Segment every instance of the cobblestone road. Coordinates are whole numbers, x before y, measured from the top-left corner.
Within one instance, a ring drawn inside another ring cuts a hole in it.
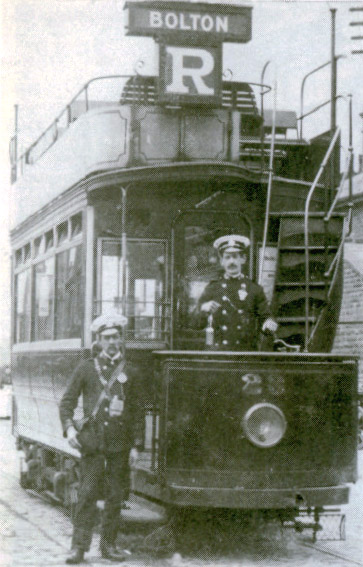
[[[128,567],[144,565],[166,567],[273,567],[279,565],[294,567],[306,567],[363,565],[363,481],[361,475],[359,483],[352,489],[351,503],[344,511],[347,517],[346,527],[347,541],[321,542],[313,545],[309,533],[297,535],[293,532],[287,532],[283,536],[276,530],[262,530],[258,533],[241,536],[238,542],[238,551],[232,551],[227,554],[207,557],[204,553],[196,554],[192,557],[184,557],[176,554],[161,558],[135,554],[124,565]],[[51,566],[63,565],[68,552],[72,528],[70,520],[65,511],[46,502],[19,487],[18,483],[19,457],[15,450],[9,421],[0,420],[0,456],[1,460],[0,479],[0,567]],[[98,547],[98,536],[95,536],[93,546],[87,557],[87,564],[96,567],[113,564],[99,558]],[[361,472],[363,468],[363,450],[359,454]]]

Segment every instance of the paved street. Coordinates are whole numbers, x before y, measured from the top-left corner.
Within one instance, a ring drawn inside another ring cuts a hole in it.
[[[312,544],[309,532],[298,535],[291,531],[286,531],[282,537],[279,530],[270,528],[246,534],[238,534],[235,549],[212,555],[201,547],[201,551],[188,556],[177,554],[160,557],[152,556],[136,551],[124,565],[129,567],[143,565],[167,567],[251,567],[255,566],[268,567],[280,565],[299,567],[363,565],[363,482],[361,473],[359,482],[352,490],[351,504],[346,509],[346,541],[322,542]],[[0,419],[0,453],[1,461],[0,480],[1,484],[0,501],[0,567],[50,566],[62,565],[69,550],[71,531],[71,523],[65,511],[20,488],[18,481],[19,456],[15,450],[10,421]],[[112,565],[109,561],[99,559],[97,535],[91,551],[87,556],[87,565],[97,566]],[[133,502],[131,512],[127,512],[128,516],[142,516],[144,512]],[[360,471],[363,471],[363,451],[359,451]],[[121,540],[121,543],[136,541],[131,537]],[[152,511],[144,514],[150,520]]]

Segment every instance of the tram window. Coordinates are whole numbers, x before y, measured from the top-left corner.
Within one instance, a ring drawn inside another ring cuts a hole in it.
[[[63,243],[68,237],[68,221],[67,221],[60,223],[57,227],[57,245],[59,245]]]
[[[30,243],[27,243],[24,247],[24,262],[26,262],[30,259],[31,255],[31,247]]]
[[[56,255],[56,293],[55,316],[55,339],[80,338],[81,334],[83,311],[82,284],[82,267],[81,246],[75,246]]]
[[[20,265],[21,265],[22,261],[22,252],[23,252],[22,248],[19,248],[15,253],[15,265],[16,267]]]
[[[35,299],[33,340],[37,341],[42,340],[51,340],[53,331],[53,316],[54,294],[54,259],[53,257],[36,265],[34,272]]]
[[[82,213],[79,213],[73,216],[72,216],[70,220],[71,224],[71,238],[75,238],[77,236],[82,233]]]
[[[127,243],[127,257],[125,278],[123,278],[123,265],[120,241],[103,240],[101,246],[99,299],[100,305],[98,312],[104,313],[117,311],[121,312],[123,308],[123,291],[125,286],[126,306],[126,315],[128,319],[127,333],[129,339],[144,340],[164,340],[166,315],[163,300],[165,281],[165,268],[166,246],[165,241],[137,240],[130,239]]]
[[[34,240],[34,257],[36,257],[44,253],[44,249],[45,243],[44,236],[40,236]]]
[[[53,247],[54,245],[54,234],[53,229],[50,229],[45,235],[45,250],[47,250]]]
[[[238,212],[204,211],[206,212],[191,212],[181,218],[180,225],[176,226],[175,241],[175,253],[174,294],[176,298],[176,328],[183,339],[199,342],[201,337],[200,330],[196,328],[196,319],[195,315],[198,302],[206,286],[213,280],[218,279],[223,272],[222,271],[217,253],[213,246],[215,239],[226,234],[244,234],[252,238],[250,225],[247,217]],[[252,264],[249,256],[245,266],[247,275],[251,278]]]
[[[16,299],[15,306],[15,335],[14,339],[16,343],[25,342],[30,341],[31,311],[31,273],[30,268],[16,275],[15,282],[15,295]]]

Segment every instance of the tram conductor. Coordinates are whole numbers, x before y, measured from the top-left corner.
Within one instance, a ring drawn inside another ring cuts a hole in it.
[[[60,416],[64,433],[70,445],[81,452],[81,473],[77,504],[73,524],[72,553],[66,560],[66,564],[77,564],[83,561],[85,552],[89,551],[97,510],[96,505],[99,498],[100,486],[104,488],[104,498],[105,504],[102,521],[100,547],[102,557],[114,561],[123,561],[126,555],[116,547],[116,540],[120,522],[120,511],[129,481],[129,455],[137,456],[136,447],[141,444],[141,414],[140,401],[131,367],[126,362],[121,334],[122,327],[128,322],[125,316],[117,315],[102,315],[94,320],[91,329],[96,335],[99,348],[99,354],[80,363],[73,374],[60,403]],[[76,421],[73,415],[81,395],[83,399],[83,407],[84,419]]]
[[[240,350],[252,351],[257,350],[257,344],[260,332],[273,334],[277,329],[277,324],[272,317],[263,288],[244,275],[243,271],[247,258],[247,249],[251,243],[247,237],[240,235],[227,235],[217,238],[212,246],[217,250],[223,273],[219,279],[213,280],[207,285],[198,302],[197,309],[200,326],[207,326],[212,336],[209,346],[223,350]]]

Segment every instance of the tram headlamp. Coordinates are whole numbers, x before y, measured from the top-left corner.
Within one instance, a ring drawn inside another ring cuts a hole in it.
[[[242,427],[245,435],[248,440],[257,447],[266,448],[272,447],[279,443],[283,437],[285,433],[287,425],[285,417],[282,411],[275,405],[268,403],[258,403],[248,409],[242,420]]]

